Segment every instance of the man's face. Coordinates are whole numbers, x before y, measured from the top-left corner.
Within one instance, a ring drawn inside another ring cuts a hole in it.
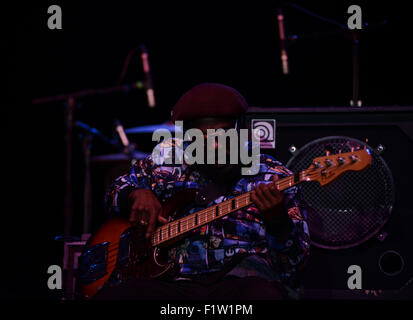
[[[194,125],[199,129],[206,135],[207,133],[207,129],[216,129],[214,130],[221,129],[228,130],[235,127],[235,120],[224,119],[216,118],[208,118],[206,119],[201,119],[196,122],[194,122]]]
[[[220,143],[218,137],[217,133],[210,135],[210,139],[212,137],[214,138],[214,142],[212,145],[208,143],[207,139],[208,137],[208,130],[214,130],[223,129],[225,133],[230,129],[235,129],[235,120],[233,119],[207,118],[209,119],[200,119],[191,123],[192,128],[198,129],[202,131],[204,135],[204,165],[200,165],[200,168],[214,174],[225,173],[233,170],[238,166],[230,165],[230,143],[228,138],[225,144]],[[225,148],[226,164],[218,164],[218,151]],[[215,160],[214,164],[207,164],[207,153],[212,151],[211,150],[213,147],[215,150]]]
[[[219,128],[226,132],[230,129],[235,129],[235,120],[215,118],[208,118],[206,119],[200,119],[193,123],[194,128],[196,128],[202,131],[204,135],[204,151],[205,159],[204,163],[207,163],[206,158],[207,152],[211,152],[215,148],[215,164],[219,167],[224,164],[218,164],[218,151],[225,148],[226,159],[226,163],[229,164],[230,147],[229,140],[224,144],[220,141],[219,137],[219,133],[216,132]],[[215,132],[209,135],[210,140],[213,139],[214,143],[208,143],[208,130],[214,130]]]

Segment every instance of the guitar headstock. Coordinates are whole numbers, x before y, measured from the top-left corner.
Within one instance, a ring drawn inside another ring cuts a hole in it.
[[[344,153],[340,153],[332,155],[328,154],[325,156],[315,158],[310,166],[306,171],[305,180],[310,181],[318,181],[322,187],[323,186],[331,182],[347,171],[361,171],[368,167],[372,163],[371,151],[366,147],[363,149]]]

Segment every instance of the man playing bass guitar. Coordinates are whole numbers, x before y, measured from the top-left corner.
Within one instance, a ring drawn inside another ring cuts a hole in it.
[[[168,249],[168,257],[175,265],[174,272],[163,277],[152,279],[132,279],[116,286],[105,286],[96,294],[95,299],[271,299],[296,299],[300,297],[299,273],[309,254],[310,241],[305,212],[300,202],[299,186],[293,186],[280,192],[272,182],[292,174],[288,169],[269,155],[261,154],[258,173],[254,175],[242,175],[240,164],[204,164],[158,165],[151,156],[134,164],[129,173],[116,179],[108,191],[106,198],[107,208],[111,215],[128,217],[131,222],[145,225],[147,238],[151,237],[157,225],[165,224],[169,221],[161,215],[163,202],[179,191],[189,188],[200,190],[193,204],[180,212],[181,217],[250,191],[252,204],[192,230]],[[185,127],[199,129],[206,135],[208,129],[228,129],[238,127],[248,106],[242,95],[234,89],[220,84],[204,83],[193,88],[183,95],[173,108],[172,121],[183,121]],[[177,142],[171,139],[170,146]]]

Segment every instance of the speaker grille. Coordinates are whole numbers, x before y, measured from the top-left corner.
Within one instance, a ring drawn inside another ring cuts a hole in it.
[[[308,212],[308,224],[313,245],[329,249],[342,249],[356,246],[366,241],[375,235],[389,219],[394,203],[394,185],[392,175],[387,165],[375,150],[367,146],[372,152],[372,164],[365,170],[356,172],[352,171],[344,173],[340,178],[323,187],[316,182],[310,182],[301,184],[303,202]],[[333,154],[341,152],[350,152],[352,147],[356,148],[363,148],[366,144],[353,138],[341,136],[331,136],[315,140],[302,147],[287,163],[287,167],[294,172],[308,168],[312,162],[313,158],[326,155],[326,150]]]

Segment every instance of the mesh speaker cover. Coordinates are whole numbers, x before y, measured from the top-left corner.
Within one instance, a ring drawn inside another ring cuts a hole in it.
[[[322,187],[316,182],[306,182],[301,184],[303,202],[308,212],[308,224],[313,245],[328,249],[342,249],[356,246],[366,241],[375,235],[389,219],[394,202],[394,185],[392,175],[387,165],[374,149],[367,146],[371,151],[372,163],[369,167],[362,171],[351,171],[344,173],[341,177]],[[330,154],[350,152],[352,147],[356,148],[363,148],[366,144],[358,140],[343,136],[332,136],[314,140],[303,147],[287,162],[287,167],[294,172],[308,168],[315,157],[326,156],[326,150],[332,152]]]

